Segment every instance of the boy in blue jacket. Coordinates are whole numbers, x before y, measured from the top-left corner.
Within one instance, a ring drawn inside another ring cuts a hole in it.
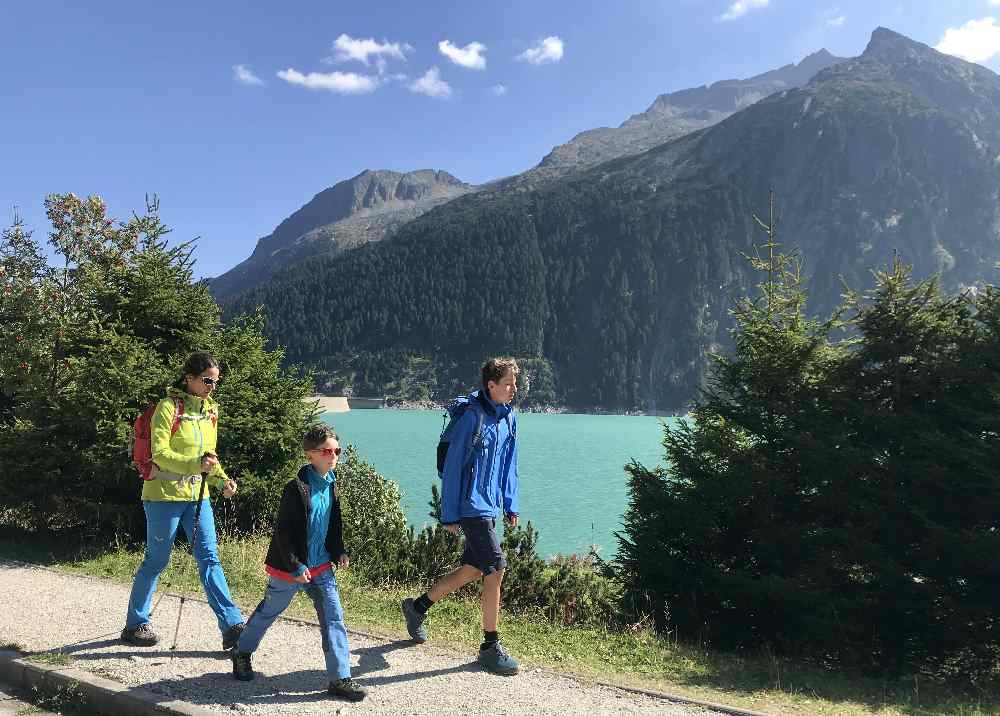
[[[465,543],[460,566],[441,579],[417,599],[407,598],[401,604],[409,636],[419,644],[428,640],[424,623],[429,608],[442,598],[472,581],[483,578],[482,609],[484,640],[479,651],[478,661],[486,669],[497,674],[512,675],[518,672],[518,663],[501,644],[497,627],[500,602],[500,587],[507,564],[495,530],[496,519],[502,510],[508,525],[516,527],[518,520],[518,480],[516,434],[516,421],[511,404],[515,394],[518,366],[514,358],[493,358],[482,367],[482,388],[470,394],[468,407],[455,424],[443,469],[441,498],[442,510],[441,523],[452,534],[464,533]],[[475,438],[476,428],[481,425],[479,439]]]
[[[333,566],[347,568],[350,561],[343,542],[341,507],[334,468],[342,451],[337,436],[326,424],[310,427],[302,440],[308,462],[284,488],[265,563],[269,580],[264,597],[248,621],[232,653],[233,675],[237,680],[248,681],[254,678],[251,659],[268,628],[287,607],[299,589],[304,589],[313,602],[319,619],[328,681],[328,694],[352,701],[362,701],[368,692],[351,678],[348,639]]]

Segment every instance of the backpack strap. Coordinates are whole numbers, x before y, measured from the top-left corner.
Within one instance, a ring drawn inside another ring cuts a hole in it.
[[[174,403],[175,413],[171,427],[171,435],[175,434],[179,428],[182,416],[184,412],[184,400],[175,396],[172,399]]]
[[[463,472],[471,463],[475,451],[482,442],[482,428],[484,420],[484,411],[478,406],[473,406],[470,401],[469,407],[475,411],[477,416],[477,420],[476,427],[469,444],[463,464]]]

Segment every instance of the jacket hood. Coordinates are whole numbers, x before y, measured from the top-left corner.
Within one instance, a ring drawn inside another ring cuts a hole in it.
[[[487,412],[494,415],[499,419],[504,418],[512,412],[513,408],[511,404],[506,405],[493,403],[484,389],[477,389],[468,395],[469,402],[478,401]]]

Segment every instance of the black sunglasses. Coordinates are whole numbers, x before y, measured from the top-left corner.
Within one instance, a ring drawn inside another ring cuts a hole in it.
[[[212,387],[217,386],[220,380],[209,377],[203,376],[199,376],[199,380],[207,386]]]

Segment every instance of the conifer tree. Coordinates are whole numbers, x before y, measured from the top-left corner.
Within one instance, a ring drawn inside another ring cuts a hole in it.
[[[631,495],[620,552],[627,605],[653,611],[658,628],[732,647],[768,645],[826,663],[834,659],[892,674],[912,669],[970,681],[993,674],[999,653],[996,555],[1000,549],[996,523],[1000,508],[1000,305],[995,287],[985,285],[954,296],[941,295],[936,279],[914,282],[901,259],[874,275],[875,287],[862,294],[848,291],[843,309],[823,323],[806,316],[797,260],[775,251],[773,218],[762,225],[770,240],[750,262],[764,277],[756,298],[736,301],[733,356],[718,358],[712,380],[688,420],[665,430],[664,443],[669,469],[629,465]],[[835,340],[845,327],[851,337]]]
[[[68,194],[47,196],[45,205],[52,228],[48,238],[57,260],[53,267],[45,263],[40,247],[18,221],[0,239],[0,347],[4,348],[0,362],[0,508],[14,510],[21,520],[37,528],[117,529],[141,534],[143,522],[138,476],[128,462],[128,434],[135,417],[177,377],[185,356],[193,350],[213,349],[222,362],[220,451],[236,477],[254,471],[238,505],[260,505],[254,490],[269,491],[301,448],[289,435],[300,430],[310,410],[302,401],[310,381],[293,377],[278,366],[282,355],[265,350],[261,323],[221,327],[218,308],[203,284],[193,280],[193,245],[170,245],[154,197],[144,213],[120,222],[108,216],[102,199]],[[246,431],[243,438],[234,439],[237,430]]]
[[[1000,642],[992,627],[997,613],[995,559],[1000,543],[995,527],[1000,508],[1000,415],[1000,349],[995,288],[987,287],[978,298],[970,293],[942,296],[936,279],[913,282],[909,269],[897,256],[888,270],[875,272],[875,288],[862,296],[848,297],[862,338],[855,352],[844,363],[838,378],[851,401],[842,405],[843,423],[849,427],[850,459],[842,460],[843,492],[852,496],[844,508],[851,546],[839,568],[855,573],[857,578],[845,581],[855,606],[853,620],[864,625],[875,664],[890,670],[931,664],[940,669],[960,663],[972,673],[993,662]]]

